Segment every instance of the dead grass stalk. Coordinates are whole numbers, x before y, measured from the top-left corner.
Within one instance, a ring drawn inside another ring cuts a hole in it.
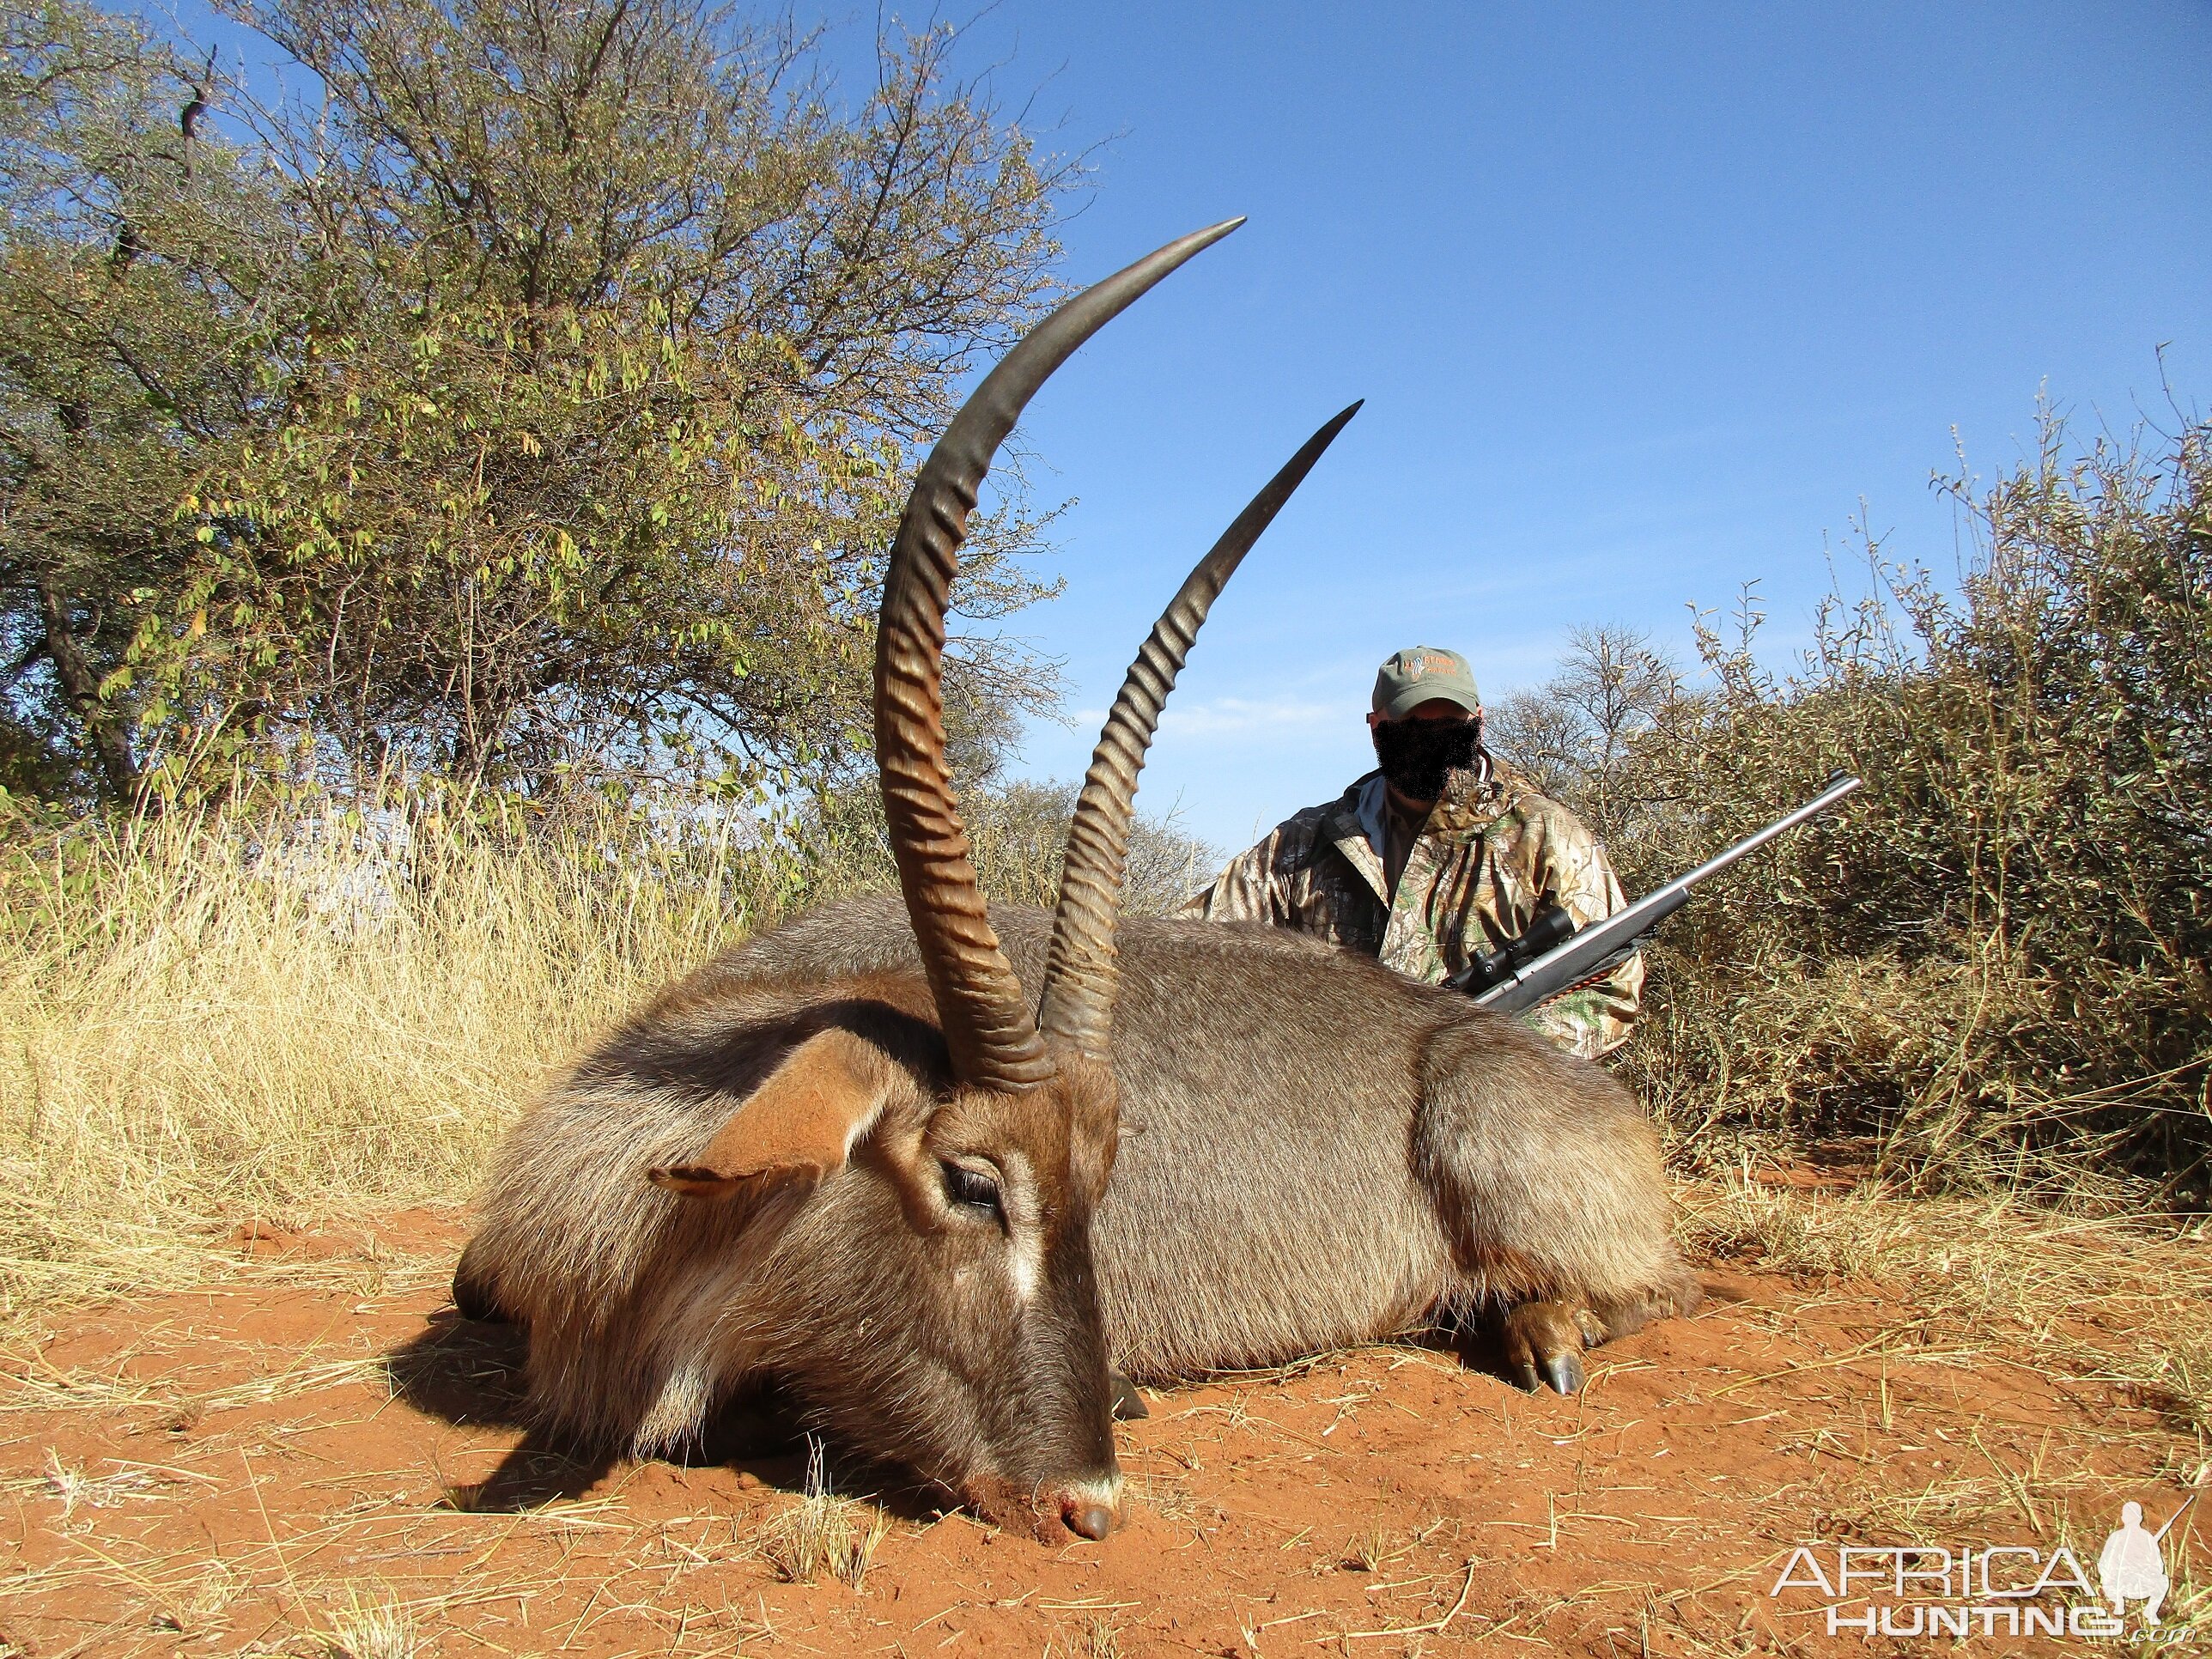
[[[879,1507],[836,1496],[826,1471],[823,1445],[811,1440],[804,1494],[798,1504],[769,1522],[760,1540],[762,1552],[772,1569],[787,1582],[811,1583],[827,1575],[858,1590],[890,1524]]]

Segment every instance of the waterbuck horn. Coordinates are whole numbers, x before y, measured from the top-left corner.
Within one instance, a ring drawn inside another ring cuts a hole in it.
[[[1319,458],[1361,406],[1357,401],[1323,425],[1253,499],[1190,574],[1139,649],[1102,730],[1070,827],[1037,1022],[1046,1038],[1102,1060],[1107,1057],[1118,977],[1115,939],[1137,783],[1163,708],[1212,605],[1243,559]]]
[[[886,574],[875,665],[874,710],[877,751],[887,822],[904,896],[956,1076],[971,1084],[1009,1092],[1048,1080],[1055,1069],[1015,975],[988,921],[946,769],[941,677],[948,593],[969,519],[994,455],[1036,389],[1094,332],[1188,258],[1237,228],[1241,217],[1184,236],[1063,303],[1007,353],[963,404],[921,470],[902,518]]]

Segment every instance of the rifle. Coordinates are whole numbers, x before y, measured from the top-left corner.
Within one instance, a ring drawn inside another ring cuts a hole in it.
[[[1538,911],[1524,933],[1443,981],[1445,987],[1466,992],[1481,1005],[1509,1014],[1526,1011],[1610,970],[1638,949],[1644,936],[1688,902],[1696,884],[1830,807],[1861,787],[1861,779],[1837,772],[1822,793],[1632,904],[1578,930],[1565,909],[1552,902]]]

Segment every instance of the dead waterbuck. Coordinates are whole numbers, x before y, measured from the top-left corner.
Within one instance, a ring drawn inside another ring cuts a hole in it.
[[[462,1311],[528,1325],[532,1401],[547,1428],[641,1453],[690,1441],[718,1402],[750,1381],[775,1377],[847,1449],[907,1464],[994,1518],[1103,1537],[1118,1507],[1109,1362],[1152,1379],[1276,1361],[1484,1306],[1504,1311],[1509,1353],[1528,1381],[1578,1387],[1582,1348],[1695,1299],[1671,1242],[1655,1133],[1611,1078],[1462,998],[1307,940],[1264,929],[1117,918],[1136,778],[1163,704],[1212,598],[1352,410],[1317,432],[1201,561],[1145,645],[1107,721],[1073,821],[1057,912],[984,907],[945,768],[940,680],[946,596],[966,520],[991,458],[1035,389],[1085,337],[1234,222],[1188,236],[1068,301],[1011,351],[958,414],[917,478],[887,573],[876,674],[877,757],[903,895],[831,905],[747,943],[664,993],[579,1065],[504,1142],[454,1283]]]

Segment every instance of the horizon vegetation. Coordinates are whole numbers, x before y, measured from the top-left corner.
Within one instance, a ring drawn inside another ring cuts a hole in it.
[[[883,551],[915,460],[963,377],[1051,297],[1054,214],[1074,173],[946,71],[942,35],[885,40],[878,87],[852,109],[829,96],[805,42],[691,3],[404,5],[361,17],[325,0],[240,0],[242,15],[322,79],[330,112],[261,108],[129,21],[73,0],[10,9],[0,69],[0,187],[10,207],[0,281],[0,1006],[15,1051],[0,1073],[0,1287],[11,1310],[188,1273],[180,1245],[253,1216],[343,1213],[465,1197],[485,1150],[552,1072],[637,1000],[757,926],[891,878],[868,773],[866,685]],[[1662,1119],[1680,1168],[1709,1173],[1753,1154],[1844,1164],[1886,1182],[2167,1217],[2204,1208],[2212,1089],[2212,468],[2201,422],[2144,447],[2076,444],[2052,421],[2033,461],[1985,491],[1954,483],[1973,549],[1955,586],[1868,550],[1871,593],[1831,602],[1805,659],[1778,672],[1756,655],[1757,607],[1700,633],[1697,677],[1617,624],[1579,634],[1559,676],[1492,711],[1497,747],[1590,818],[1640,892],[1852,767],[1863,794],[1706,894],[1654,945],[1648,1016],[1617,1063]],[[988,628],[957,643],[948,688],[961,792],[994,898],[1050,903],[1070,790],[1006,780],[1019,711],[1053,706],[1050,670]],[[974,543],[960,603],[985,623],[1051,593],[1021,562],[1042,528],[1018,491]],[[1217,850],[1146,821],[1128,903],[1158,912],[1204,878]]]

